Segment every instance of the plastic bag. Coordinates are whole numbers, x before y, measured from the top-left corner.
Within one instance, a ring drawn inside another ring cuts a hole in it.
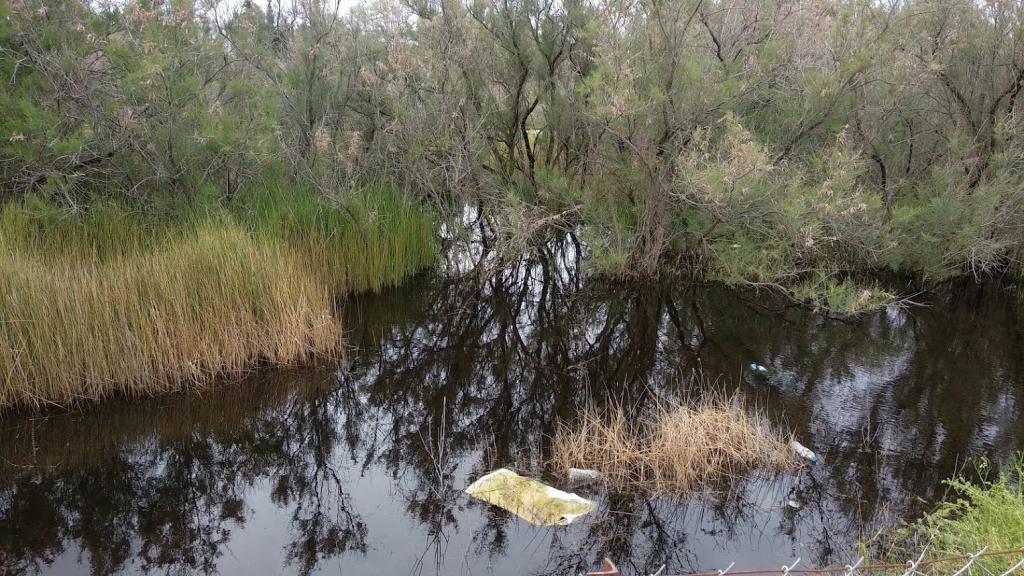
[[[532,479],[521,476],[510,470],[502,468],[483,476],[468,487],[465,492],[476,498],[509,511],[521,517],[534,526],[567,525],[579,517],[594,510],[595,503],[571,493],[564,492]]]

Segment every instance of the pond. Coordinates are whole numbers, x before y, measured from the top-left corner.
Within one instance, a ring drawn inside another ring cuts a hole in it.
[[[543,250],[481,283],[441,272],[424,275],[399,288],[344,302],[348,355],[336,365],[300,370],[270,370],[202,392],[103,404],[73,411],[5,414],[0,421],[0,573],[84,574],[159,573],[404,575],[409,574],[579,574],[611,556],[627,574],[650,574],[666,563],[668,574],[714,569],[775,567],[799,557],[804,565],[842,564],[857,558],[856,545],[880,528],[919,514],[945,495],[942,481],[978,455],[1002,461],[1024,446],[1022,308],[1008,289],[997,286],[954,286],[923,298],[927,305],[892,310],[842,322],[760,295],[695,283],[612,284],[590,280]],[[600,502],[596,512],[569,527],[536,528],[505,512],[468,498],[462,491],[472,480],[500,466],[559,483],[543,465],[558,426],[592,403],[634,406],[686,396],[709,386],[742,396],[823,456],[823,463],[789,475],[758,474],[732,483],[727,493],[677,500],[583,491]],[[741,372],[749,362],[763,363],[772,373],[766,382],[746,381]]]

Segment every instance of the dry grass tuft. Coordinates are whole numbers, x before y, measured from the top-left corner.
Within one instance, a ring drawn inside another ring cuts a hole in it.
[[[619,490],[638,490],[656,494],[681,494],[710,487],[745,476],[755,470],[787,471],[797,468],[801,464],[790,452],[787,439],[770,427],[764,419],[739,406],[738,402],[717,398],[687,405],[659,405],[652,415],[638,420],[632,420],[620,406],[604,414],[594,409],[587,410],[574,426],[563,425],[555,436],[552,462],[558,469],[583,468],[598,470],[609,487]]]

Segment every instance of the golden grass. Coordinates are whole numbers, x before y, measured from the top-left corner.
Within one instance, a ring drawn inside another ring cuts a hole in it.
[[[755,470],[785,471],[799,467],[799,461],[791,455],[786,438],[770,428],[763,419],[727,400],[719,398],[687,405],[659,405],[651,416],[638,420],[632,420],[620,406],[602,414],[594,409],[587,409],[575,425],[560,426],[554,440],[552,465],[565,472],[571,467],[597,470],[609,487],[618,490],[680,495],[742,477]]]
[[[205,384],[218,375],[240,375],[259,363],[290,364],[339,352],[341,335],[328,288],[303,261],[281,246],[253,238],[240,227],[221,222],[201,227],[155,250],[111,259],[69,258],[59,264],[0,241],[0,405],[55,403],[97,398],[115,393],[150,394]]]
[[[408,197],[390,188],[367,188],[351,195],[344,211],[311,190],[272,183],[244,192],[230,202],[199,194],[189,201],[157,197],[146,203],[97,199],[73,213],[42,197],[30,196],[0,204],[0,409],[14,405],[63,404],[115,394],[146,395],[205,385],[219,376],[238,377],[260,365],[289,365],[340,353],[341,329],[333,298],[353,291],[376,290],[398,282],[433,263],[437,250],[435,219]]]

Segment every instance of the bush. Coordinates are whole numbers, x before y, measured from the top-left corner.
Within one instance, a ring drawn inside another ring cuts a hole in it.
[[[929,546],[928,556],[935,558],[975,553],[985,547],[991,551],[1015,550],[1021,547],[1024,541],[1024,452],[1016,456],[1008,471],[1000,474],[994,480],[990,478],[992,472],[990,463],[983,459],[976,462],[979,479],[973,482],[961,474],[945,482],[954,492],[955,499],[944,503],[917,523],[898,534],[905,541],[916,539]],[[978,561],[988,573],[1001,574],[1021,559],[1017,556],[984,557]]]

